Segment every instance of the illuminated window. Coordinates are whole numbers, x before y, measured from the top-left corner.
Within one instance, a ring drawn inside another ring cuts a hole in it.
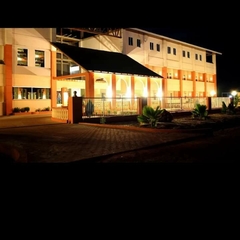
[[[50,92],[51,94],[50,88],[40,88],[22,87],[14,87],[12,88],[13,94],[13,99],[47,99],[51,99]]]
[[[38,67],[44,67],[44,51],[36,50],[35,51],[35,66]]]
[[[139,39],[137,39],[137,47],[141,47],[141,40]]]
[[[18,48],[17,53],[17,65],[20,66],[28,66],[28,50],[26,49]]]
[[[154,50],[154,45],[151,41],[150,44],[150,50]]]
[[[133,39],[134,38],[130,37],[128,39],[128,44],[132,46],[133,44]]]

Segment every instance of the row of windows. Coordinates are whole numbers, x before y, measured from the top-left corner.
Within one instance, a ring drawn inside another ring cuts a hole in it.
[[[51,99],[51,97],[50,92],[51,94],[50,88],[40,88],[22,87],[13,87],[12,89],[13,99]]]
[[[28,49],[20,48],[18,48],[17,51],[17,65],[20,66],[28,66]],[[45,65],[45,60],[44,62],[45,57],[44,55],[44,51],[39,50],[35,50],[35,66],[38,67],[44,67]]]
[[[177,54],[177,52],[176,48],[173,48],[173,51],[171,51],[171,47],[168,47],[167,50],[168,54],[174,53],[172,54],[175,55]],[[188,50],[187,53],[184,49],[182,52],[182,56],[185,57],[190,58],[190,53]],[[195,54],[195,60],[199,60],[202,61],[202,55],[200,54]]]
[[[130,37],[128,39],[128,44],[131,46],[133,46],[133,39],[134,38]],[[140,48],[141,46],[141,40],[139,39],[137,39],[136,46]],[[154,43],[152,42],[150,42],[150,50],[154,50]],[[156,44],[156,51],[160,52],[160,44]]]
[[[167,53],[170,54],[177,55],[177,51],[176,48],[172,48],[168,46],[167,49]],[[185,57],[190,58],[190,52],[188,51],[183,50],[182,52],[182,56]],[[200,54],[195,54],[195,60],[199,60],[202,61],[202,55]],[[133,39],[134,38],[130,37],[128,39],[128,44],[131,46],[133,46]],[[152,42],[150,42],[149,48],[150,50],[154,50],[154,43]],[[138,38],[136,43],[137,47],[141,47],[141,40],[139,39]],[[156,51],[160,52],[160,44],[156,44]]]

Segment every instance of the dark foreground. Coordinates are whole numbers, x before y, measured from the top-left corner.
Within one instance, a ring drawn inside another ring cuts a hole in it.
[[[110,126],[106,124],[89,125],[83,124],[69,124],[53,122],[50,116],[4,117],[0,119],[0,159],[3,163],[6,156],[6,162],[14,162],[10,158],[2,153],[8,153],[14,156],[15,162],[42,163],[146,163],[234,163],[238,162],[238,155],[240,131],[240,115],[234,116],[218,116],[216,115],[211,117],[211,121],[193,121],[190,119],[179,119],[175,125],[167,125],[166,128],[170,126],[175,127],[189,127],[192,129],[140,129],[139,127],[123,126]],[[216,130],[204,133],[204,130],[208,127],[214,127]],[[195,128],[198,128],[196,133]]]

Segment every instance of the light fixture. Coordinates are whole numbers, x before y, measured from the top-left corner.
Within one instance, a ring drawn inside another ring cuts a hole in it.
[[[231,92],[231,94],[234,98],[237,94],[237,93],[235,90]]]
[[[106,80],[103,78],[99,78],[95,80],[97,81],[95,82],[99,82],[106,83]]]
[[[213,97],[216,93],[214,90],[211,90],[210,95]]]

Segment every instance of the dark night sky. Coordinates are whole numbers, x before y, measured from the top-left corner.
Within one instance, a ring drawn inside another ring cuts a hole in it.
[[[240,91],[240,77],[237,70],[239,70],[240,66],[240,61],[238,57],[240,53],[239,49],[237,46],[238,42],[237,35],[233,36],[230,28],[215,28],[208,26],[209,27],[192,28],[141,28],[141,29],[159,34],[176,39],[206,48],[217,51],[222,53],[222,55],[217,55],[217,74],[218,96],[221,96],[222,92],[230,92],[234,90]]]

